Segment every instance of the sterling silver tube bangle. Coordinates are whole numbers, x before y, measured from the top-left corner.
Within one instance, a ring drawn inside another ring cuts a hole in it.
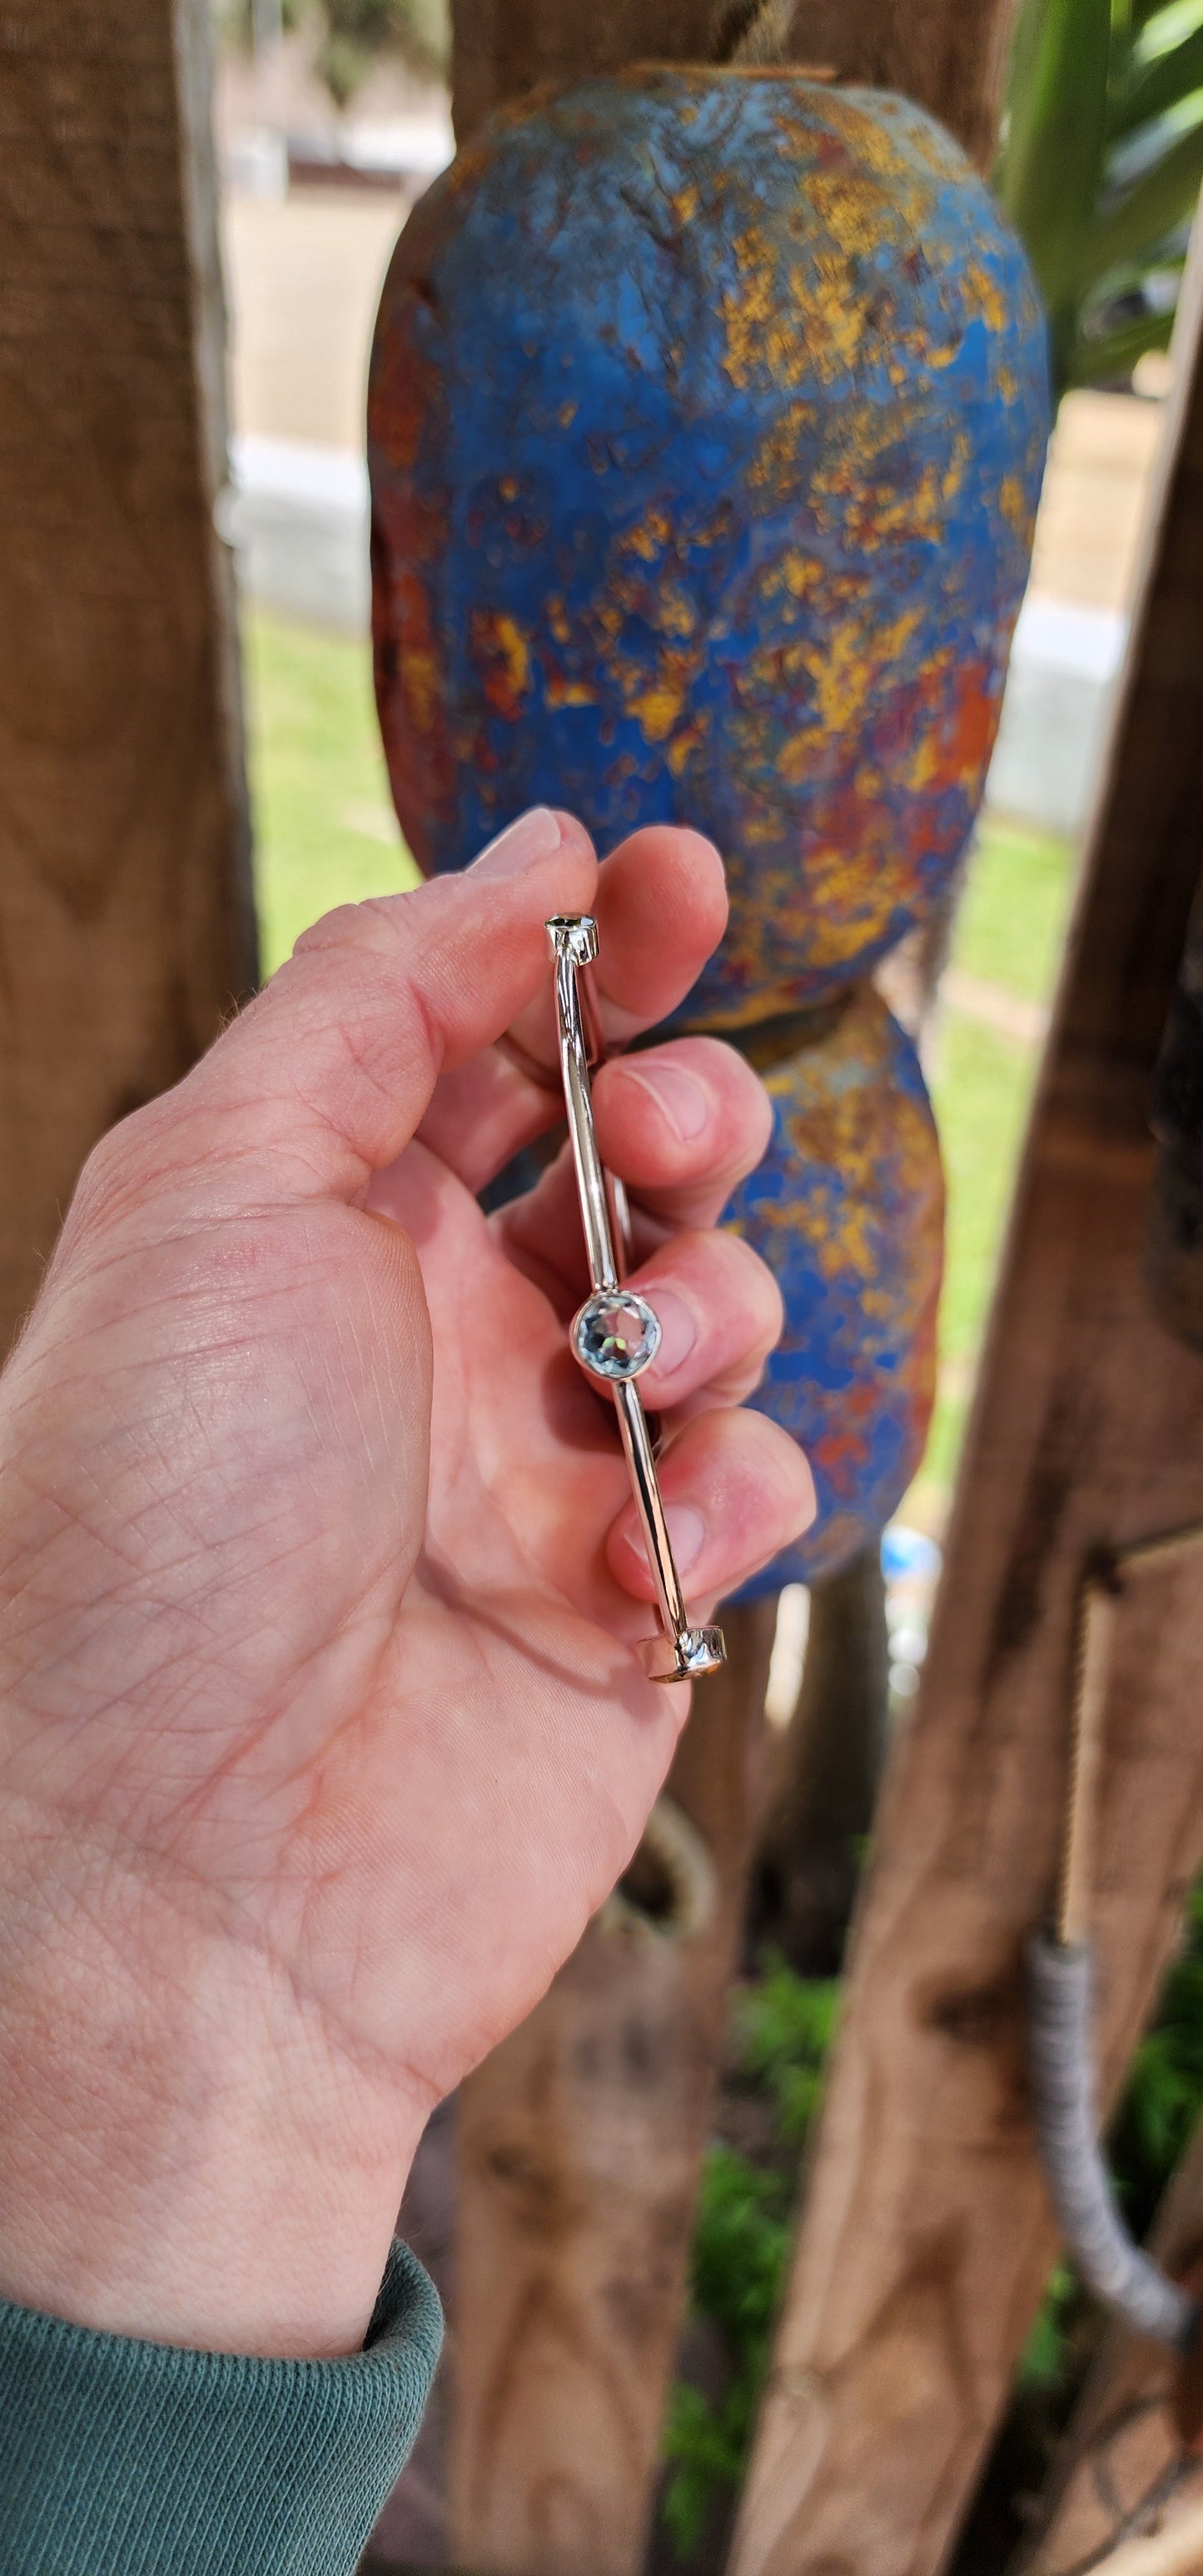
[[[589,1070],[603,1059],[604,1048],[588,970],[598,954],[597,924],[591,916],[556,916],[546,924],[553,955],[560,1057],[568,1126],[575,1166],[592,1292],[570,1324],[572,1352],[587,1375],[612,1393],[656,1592],[663,1634],[641,1642],[637,1650],[647,1676],[662,1683],[691,1679],[716,1669],[726,1660],[721,1629],[696,1626],[689,1619],[672,1550],[656,1469],[650,1427],[634,1380],[656,1356],[662,1333],[652,1307],[622,1284],[630,1253],[629,1221],[623,1184],[603,1167],[596,1144]]]

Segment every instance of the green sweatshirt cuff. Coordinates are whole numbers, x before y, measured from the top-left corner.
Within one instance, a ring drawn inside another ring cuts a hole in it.
[[[395,2243],[363,2351],[341,2361],[259,2359],[128,2340],[0,2302],[0,2559],[6,2576],[248,2576],[349,2576],[416,2436],[438,2357],[443,2319],[434,2286],[407,2248]]]

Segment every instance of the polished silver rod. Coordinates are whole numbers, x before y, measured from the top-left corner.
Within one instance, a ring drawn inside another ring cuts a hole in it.
[[[616,1383],[613,1390],[618,1413],[619,1426],[644,1535],[648,1559],[656,1589],[659,1610],[667,1635],[675,1637],[690,1625],[674,1557],[656,1471],[648,1420],[636,1385],[630,1380]]]
[[[593,934],[592,954],[596,954],[596,927],[587,917],[573,926],[575,942],[566,923],[549,923],[555,956],[560,1053],[570,1138],[574,1158],[591,1281],[595,1292],[620,1285],[618,1262],[611,1230],[606,1176],[597,1148],[592,1108],[588,1055],[577,982],[577,966],[588,961],[587,931]]]
[[[578,1360],[612,1393],[664,1634],[641,1642],[638,1651],[648,1677],[664,1683],[695,1677],[718,1668],[726,1658],[721,1629],[691,1626],[676,1565],[656,1471],[652,1431],[632,1377],[649,1363],[659,1342],[659,1327],[651,1307],[620,1285],[630,1258],[630,1214],[623,1183],[603,1166],[596,1143],[589,1068],[604,1059],[604,1038],[588,971],[598,952],[597,924],[590,916],[560,916],[546,922],[553,955],[561,1072],[593,1295],[576,1317],[572,1333]],[[609,1313],[596,1314],[595,1308],[617,1292],[617,1304],[641,1332],[642,1348],[637,1358],[625,1358],[632,1345],[606,1338],[618,1330]],[[589,1337],[601,1330],[600,1347]]]

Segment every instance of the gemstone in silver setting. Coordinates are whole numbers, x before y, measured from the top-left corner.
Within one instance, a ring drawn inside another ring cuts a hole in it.
[[[598,1291],[579,1309],[570,1331],[575,1355],[589,1374],[611,1382],[636,1378],[654,1359],[662,1340],[659,1320],[644,1300],[625,1288]]]
[[[716,1627],[692,1627],[685,1625],[671,1635],[666,1634],[643,1641],[637,1650],[649,1679],[661,1682],[692,1679],[720,1669],[727,1659],[722,1630]]]

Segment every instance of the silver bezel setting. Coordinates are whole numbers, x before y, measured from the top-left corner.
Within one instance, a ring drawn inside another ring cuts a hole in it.
[[[662,1334],[659,1320],[644,1299],[625,1287],[593,1292],[578,1311],[570,1328],[573,1351],[582,1368],[592,1377],[603,1383],[629,1382],[642,1373],[654,1360],[661,1344]],[[645,1345],[639,1356],[630,1357],[620,1343],[609,1362],[586,1349],[586,1337],[593,1320],[608,1308],[626,1309],[637,1327],[638,1337]]]

